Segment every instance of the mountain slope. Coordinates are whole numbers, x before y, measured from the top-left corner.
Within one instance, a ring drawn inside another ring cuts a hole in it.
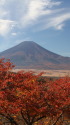
[[[36,43],[31,41],[26,41],[24,42],[23,42],[18,45],[7,50],[4,50],[6,51],[0,53],[0,58],[2,57],[9,58],[11,61],[12,62],[19,68],[30,68],[37,69],[35,68],[40,69],[70,69],[69,66],[70,68],[70,58],[68,57],[64,57],[54,53],[45,49]]]

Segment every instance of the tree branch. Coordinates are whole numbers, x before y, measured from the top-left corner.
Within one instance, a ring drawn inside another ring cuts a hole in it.
[[[56,125],[56,124],[61,117],[63,113],[61,113],[57,119],[52,125]]]
[[[27,124],[28,124],[28,122],[24,116],[22,111],[21,109],[21,113],[22,117]]]

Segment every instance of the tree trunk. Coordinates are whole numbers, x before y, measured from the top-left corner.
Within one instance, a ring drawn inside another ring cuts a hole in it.
[[[33,125],[33,123],[29,123],[26,125]]]

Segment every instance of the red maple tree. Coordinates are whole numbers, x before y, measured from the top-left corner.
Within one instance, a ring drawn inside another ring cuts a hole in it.
[[[0,114],[6,118],[9,123],[10,121],[11,125],[19,125],[24,123],[24,122],[28,125],[33,125],[33,124],[41,119],[48,117],[51,117],[53,120],[56,115],[56,119],[57,118],[52,125],[56,125],[57,122],[60,117],[63,113],[63,112],[67,107],[69,112],[70,100],[70,78],[68,77],[62,78],[57,80],[53,82],[47,81],[46,79],[45,83],[42,83],[40,79],[40,81],[38,80],[41,76],[41,74],[36,75],[35,76],[33,72],[19,72],[15,73],[8,71],[14,66],[8,61],[4,61],[4,59],[1,59],[0,62]]]

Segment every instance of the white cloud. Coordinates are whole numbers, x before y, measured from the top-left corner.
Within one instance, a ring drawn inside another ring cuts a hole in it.
[[[0,5],[4,5],[6,1],[7,0],[0,0]]]
[[[49,7],[58,6],[63,2],[56,1],[58,2],[51,2],[50,0]]]
[[[51,28],[52,27],[56,29],[56,30],[60,30],[64,27],[65,21],[70,20],[70,13],[65,13],[51,18],[49,18],[48,22],[44,25],[44,29]]]
[[[41,26],[41,30],[49,28],[54,28],[58,30],[61,30],[65,24],[65,20],[66,21],[70,19],[70,14],[68,9],[68,12],[65,12],[65,9],[61,8],[60,9],[60,5],[62,2],[58,0],[57,1],[55,0],[0,0],[0,35],[4,36],[8,34],[8,33],[12,31],[11,35],[14,36],[16,36],[16,34],[14,30],[14,26],[15,28],[15,29],[19,30],[23,30],[24,32],[25,28],[26,28],[30,27],[34,25],[39,24],[39,30],[40,28]],[[54,7],[58,7],[57,9]]]
[[[0,10],[0,18],[4,18],[3,17],[5,18],[8,14],[9,13],[1,9]]]
[[[53,0],[29,0],[29,2],[27,2],[26,7],[25,13],[21,18],[21,23],[23,27],[25,27],[36,22],[39,18],[40,17],[44,15],[47,15],[52,13],[52,11],[50,9],[51,7],[56,6],[61,4],[61,2],[53,2]]]
[[[10,34],[13,36],[16,36],[17,34],[18,33],[14,32]]]
[[[8,34],[9,31],[10,33],[10,31],[13,27],[15,23],[13,22],[15,21],[7,20],[0,19],[0,35],[4,36]]]

